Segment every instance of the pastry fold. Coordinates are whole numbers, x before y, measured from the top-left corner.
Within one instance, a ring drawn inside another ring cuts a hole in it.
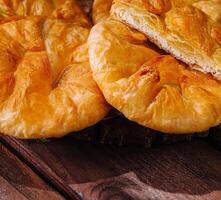
[[[93,5],[93,9],[92,16],[94,24],[98,23],[98,22],[106,20],[109,17],[110,13],[111,12],[109,12],[111,8],[113,0],[94,0]]]

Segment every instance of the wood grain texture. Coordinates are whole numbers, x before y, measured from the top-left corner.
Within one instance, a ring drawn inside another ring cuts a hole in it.
[[[0,145],[0,200],[15,200],[13,199],[20,200],[40,200],[44,199],[51,200],[60,200],[65,199],[55,191],[32,171],[30,168],[25,165],[17,158],[7,149],[1,144]]]
[[[24,141],[15,139],[16,138],[8,137],[1,137],[0,135],[0,141],[10,148],[13,152],[31,167],[40,174],[60,192],[65,197],[69,199],[80,200],[80,199],[77,193],[69,187],[63,179],[57,175],[56,171],[51,169],[49,165],[46,164],[42,158],[43,156],[48,154],[45,151],[40,154],[35,153],[32,149],[28,147]],[[51,164],[53,163],[52,161]]]
[[[46,142],[36,141],[18,141],[22,146],[34,155],[35,162],[47,164],[47,170],[39,168],[38,170],[46,170],[44,173],[49,176],[53,172],[71,188],[79,194],[83,194],[84,199],[89,200],[132,199],[136,200],[157,199],[161,200],[168,199],[203,199],[221,199],[221,153],[215,149],[203,140],[166,145],[160,145],[150,149],[132,146],[128,147],[119,147],[112,145],[97,145],[74,140],[69,137],[57,140],[47,140]],[[29,158],[30,164],[33,160]],[[24,157],[26,155],[19,155]]]

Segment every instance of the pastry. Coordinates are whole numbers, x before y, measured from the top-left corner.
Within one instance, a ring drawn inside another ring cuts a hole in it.
[[[36,138],[59,137],[63,136],[71,132],[80,130],[95,124],[105,116],[110,109],[106,102],[97,85],[93,79],[89,63],[87,41],[91,26],[84,15],[73,0],[67,0],[65,1],[54,1],[57,5],[51,10],[46,8],[47,13],[36,10],[38,14],[29,12],[25,12],[28,16],[2,16],[0,28],[0,132],[7,135],[14,136],[18,138]],[[38,2],[47,5],[49,1],[41,1]],[[20,1],[23,3],[37,2],[38,1]]]
[[[195,0],[157,0],[153,1],[149,0],[115,0],[113,4],[112,11],[113,15],[114,15],[123,22],[140,31],[147,35],[149,39],[160,47],[173,55],[177,58],[190,65],[191,68],[201,71],[205,73],[210,73],[219,80],[221,80],[221,26],[220,22],[221,16],[221,0],[201,0],[203,1]]]
[[[110,10],[113,0],[94,0],[93,6],[93,10],[92,15],[94,24],[99,23],[97,22],[102,21],[108,18],[110,14]]]
[[[211,17],[211,19],[219,23],[221,22],[221,0],[200,0],[199,2],[199,0],[195,2],[194,1],[193,6],[194,6],[201,10],[205,13],[210,17]]]
[[[210,76],[199,72],[191,70],[184,64],[179,62],[173,57],[169,55],[160,55],[148,42],[145,36],[124,24],[114,19],[108,18],[95,25],[92,29],[88,41],[90,62],[93,73],[93,77],[98,84],[108,103],[124,114],[127,118],[144,126],[155,130],[167,133],[185,134],[204,131],[221,123],[221,84]]]

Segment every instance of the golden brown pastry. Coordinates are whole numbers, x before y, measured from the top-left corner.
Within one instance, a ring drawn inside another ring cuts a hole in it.
[[[105,20],[109,17],[110,13],[110,10],[113,0],[94,0],[93,5],[93,13],[92,11],[93,20],[94,24],[99,23],[97,22]]]
[[[150,47],[144,35],[115,20],[109,18],[99,23],[92,28],[88,41],[90,61],[94,78],[98,84],[106,99],[110,104],[121,112],[129,119],[149,128],[168,133],[191,133],[204,131],[213,126],[220,124],[221,120],[221,84],[210,76],[193,70],[187,69],[185,65],[180,63],[170,55],[160,55]]]
[[[94,124],[103,118],[107,113],[109,108],[100,91],[93,79],[89,63],[88,54],[88,48],[86,43],[90,30],[90,25],[82,13],[73,0],[67,0],[63,3],[57,4],[46,18],[46,15],[42,16],[13,17],[5,18],[0,25],[0,126],[0,132],[4,134],[14,136],[18,138],[35,138],[60,137],[73,131],[77,131]],[[50,1],[41,1],[43,4]],[[21,1],[24,3],[33,1]]]
[[[215,0],[157,0],[154,1],[150,0],[115,0],[112,9],[112,13],[123,22],[140,31],[147,35],[150,40],[179,59],[188,64],[194,69],[200,70],[205,73],[210,73],[218,79],[221,80],[221,27],[220,23],[221,9],[221,1]]]
[[[63,14],[64,16],[70,20],[88,24],[88,22],[84,14],[81,10],[77,4],[73,4],[73,1],[61,0],[0,0],[0,16],[6,17],[11,16],[37,16],[46,17],[51,16],[58,17]],[[71,5],[72,9],[66,9],[66,11],[62,10],[62,9],[70,7]],[[63,5],[63,7],[60,6]],[[68,13],[63,13],[66,12]]]
[[[23,16],[32,15],[47,16],[51,14],[55,9],[66,2],[66,0],[21,0],[0,0],[0,11],[1,15],[6,16],[20,15]]]
[[[211,19],[215,21],[220,23],[221,21],[221,0],[199,0],[194,3],[193,2],[193,6],[194,6],[206,13],[207,15],[211,17]]]

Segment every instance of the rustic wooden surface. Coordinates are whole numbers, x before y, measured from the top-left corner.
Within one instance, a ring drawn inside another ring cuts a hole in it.
[[[0,143],[0,200],[40,200],[44,199],[51,200],[60,200],[65,199],[60,195],[40,178],[28,167],[23,163],[16,157],[6,148]]]
[[[205,141],[199,139],[195,141],[166,145],[161,145],[148,149],[142,148],[137,146],[119,147],[112,145],[98,145],[77,141],[69,137],[61,139],[42,141],[37,140],[33,141],[19,141],[9,138],[4,137],[0,139],[6,144],[13,145],[12,148],[22,160],[28,162],[31,167],[36,170],[57,187],[56,182],[59,179],[70,189],[76,192],[86,200],[128,200],[135,200],[158,199],[160,200],[169,199],[173,200],[178,199],[197,199],[201,200],[212,199],[221,199],[221,153]],[[62,192],[67,192],[70,198],[73,193],[69,194],[70,190],[65,190]],[[25,150],[30,153],[29,157],[24,151]],[[42,162],[44,166],[41,168]]]
[[[13,138],[9,137],[1,137],[0,135],[0,141],[9,148],[13,152],[23,161],[28,164],[43,177],[52,185],[64,196],[69,199],[74,199],[79,200],[79,198],[76,192],[69,187],[65,181],[61,177],[57,175],[57,171],[50,168],[42,157],[47,156],[47,152],[43,152],[46,147],[47,149],[47,146],[43,147],[45,146],[39,147],[43,150],[39,155],[32,150],[28,145],[30,142],[27,141],[17,140]],[[52,159],[51,164],[55,164]],[[41,142],[42,144],[46,144],[45,142]],[[49,156],[48,159],[50,160]],[[37,139],[36,142],[38,141]]]

